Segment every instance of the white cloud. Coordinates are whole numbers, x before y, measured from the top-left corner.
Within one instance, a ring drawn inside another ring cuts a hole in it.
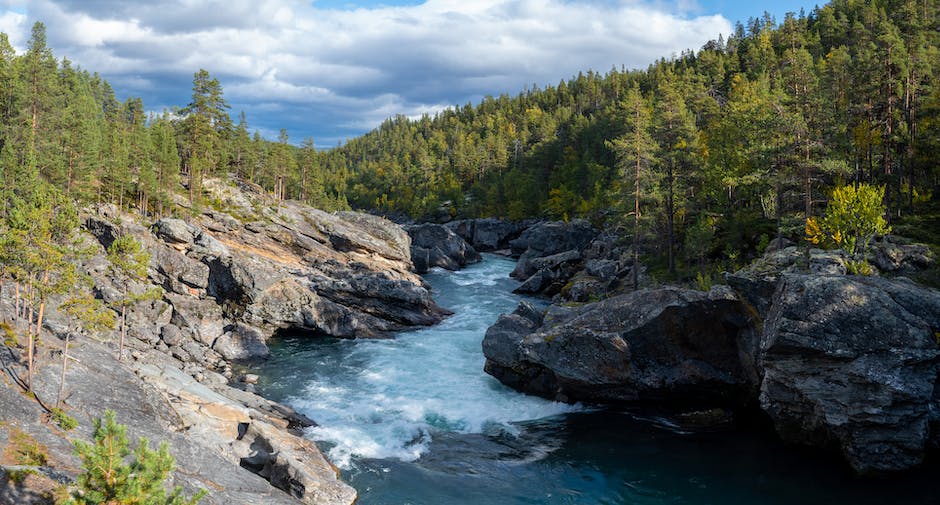
[[[730,30],[730,23],[721,16],[687,17],[697,8],[694,0],[667,2],[677,14],[669,14],[665,5],[637,0],[429,0],[421,5],[348,10],[316,9],[316,3],[299,0],[211,0],[179,0],[143,3],[114,0],[31,0],[25,17],[17,1],[0,14],[0,30],[24,34],[35,19],[45,22],[55,53],[109,78],[123,96],[139,94],[156,103],[188,103],[192,73],[204,67],[220,80],[230,101],[245,108],[250,122],[269,132],[286,125],[297,139],[313,133],[331,138],[358,134],[394,114],[414,116],[489,94],[518,93],[524,86],[553,84],[589,69],[604,72],[613,67],[644,67],[654,59],[701,47],[706,41]],[[276,112],[270,104],[288,104]]]

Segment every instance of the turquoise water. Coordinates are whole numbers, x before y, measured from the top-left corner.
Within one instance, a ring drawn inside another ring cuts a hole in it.
[[[272,345],[273,356],[260,370],[260,393],[293,406],[320,423],[308,432],[342,470],[344,478],[359,491],[361,505],[436,504],[499,505],[522,504],[915,504],[940,503],[940,493],[932,493],[931,476],[937,474],[937,466],[897,479],[872,482],[857,480],[831,454],[783,448],[773,436],[759,429],[704,433],[679,432],[660,420],[623,412],[560,404],[515,393],[482,372],[484,360],[480,346],[485,329],[502,313],[512,311],[521,298],[510,293],[516,283],[507,277],[515,264],[503,258],[488,255],[483,263],[456,272],[434,271],[426,276],[438,303],[456,314],[435,327],[400,334],[393,340],[282,339]]]

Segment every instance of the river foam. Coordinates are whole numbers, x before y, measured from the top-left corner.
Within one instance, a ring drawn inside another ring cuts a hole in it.
[[[481,343],[485,331],[501,313],[511,312],[522,298],[510,293],[515,282],[507,278],[514,262],[495,256],[488,256],[485,262],[457,272],[432,271],[426,277],[439,304],[453,311],[455,315],[436,326],[403,333],[390,340],[331,341],[315,346],[307,346],[288,358],[303,369],[307,378],[297,378],[288,396],[290,404],[320,424],[309,430],[309,436],[330,446],[329,458],[340,467],[349,468],[355,458],[415,460],[424,455],[437,432],[473,433],[517,432],[516,423],[577,411],[581,407],[543,400],[512,391],[484,373]]]

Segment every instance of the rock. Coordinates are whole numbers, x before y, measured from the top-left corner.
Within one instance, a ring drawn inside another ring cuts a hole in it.
[[[270,351],[265,343],[265,338],[258,329],[242,324],[237,324],[231,330],[227,331],[216,340],[212,347],[217,352],[225,359],[231,361],[247,361],[268,358]]]
[[[483,339],[487,373],[515,388],[555,400],[615,403],[654,403],[696,408],[743,405],[756,391],[758,378],[755,360],[757,340],[756,324],[746,306],[736,299],[727,299],[721,291],[714,295],[676,288],[637,291],[547,318],[541,327],[533,328],[532,321],[516,316],[502,316]]]
[[[906,244],[896,239],[892,240],[885,236],[883,239],[872,244],[870,256],[873,264],[882,272],[890,272],[911,273],[928,268],[934,264],[935,256],[928,246],[924,244]]]
[[[794,242],[784,237],[776,238],[770,240],[764,253],[771,253],[785,249],[794,246]]]
[[[439,224],[428,223],[419,225],[410,226],[407,230],[412,239],[411,254],[413,261],[416,255],[420,256],[427,250],[427,263],[430,268],[436,266],[450,270],[456,270],[468,264],[478,262],[482,259],[475,249],[447,227]],[[417,261],[421,262],[422,258]]]
[[[597,232],[587,221],[578,219],[567,223],[561,221],[541,223],[531,227],[510,243],[513,255],[517,257],[525,255],[530,258],[535,257],[542,257],[570,250],[583,250],[597,236]]]
[[[416,273],[423,274],[428,272],[431,266],[430,257],[430,250],[425,248],[413,246],[411,248],[411,255]]]
[[[197,340],[207,346],[211,347],[217,337],[222,335],[225,322],[221,307],[212,299],[200,299],[168,292],[164,297],[173,305],[173,313],[171,322],[185,332],[189,333]]]
[[[357,494],[355,490],[341,481],[335,468],[322,456],[315,443],[304,438],[285,433],[264,422],[252,422],[240,439],[240,450],[245,453],[240,462],[242,466],[253,470],[276,486],[302,502],[310,505],[351,504],[357,500]]]
[[[481,219],[470,219],[450,222],[445,225],[462,238],[478,251],[495,251],[508,248],[510,241],[516,239],[524,230],[532,225],[532,221],[507,221],[491,218],[483,218]]]
[[[517,279],[523,280],[541,270],[547,270],[553,272],[552,277],[570,277],[577,269],[580,264],[582,257],[579,251],[575,250],[570,250],[546,256],[526,257],[520,258],[510,276]],[[563,274],[557,272],[563,268],[567,271]]]
[[[230,255],[231,253],[228,247],[208,233],[200,231],[195,239],[192,253],[201,258],[222,258]],[[230,225],[226,224],[224,229],[230,229]]]
[[[917,465],[922,461],[929,442],[931,413],[940,357],[936,339],[940,326],[940,292],[905,281],[893,281],[874,277],[787,275],[782,277],[764,326],[761,349],[764,378],[760,392],[761,407],[771,418],[778,433],[787,442],[839,448],[853,469],[863,474],[902,470]]]
[[[555,277],[550,269],[541,269],[527,277],[525,281],[513,291],[513,293],[522,294],[538,294],[550,286]]]
[[[842,251],[825,251],[817,249],[802,251],[792,246],[785,249],[769,252],[746,267],[725,276],[725,281],[740,294],[743,299],[753,306],[763,318],[769,311],[779,278],[786,273],[810,272],[823,275],[844,275],[846,271],[845,263],[846,257]]]
[[[619,270],[619,266],[616,261],[600,259],[592,259],[586,261],[584,265],[586,272],[591,276],[603,281],[608,281],[613,279]]]
[[[187,245],[192,244],[199,233],[198,229],[182,220],[173,218],[164,218],[157,221],[153,227],[156,236],[168,244],[180,244]]]
[[[183,341],[183,337],[179,327],[174,324],[166,324],[161,329],[161,338],[166,345],[171,346],[175,346],[180,345]]]
[[[236,438],[224,442],[221,434],[215,435],[218,446],[210,438],[197,436],[194,432],[182,431],[184,422],[162,391],[130,370],[137,363],[133,360],[117,361],[112,344],[101,344],[92,339],[82,338],[75,341],[69,352],[75,358],[66,375],[66,412],[80,422],[78,428],[66,433],[51,424],[37,422],[43,415],[39,405],[0,381],[0,445],[13,427],[27,433],[47,449],[49,468],[73,481],[82,465],[74,453],[73,439],[91,441],[93,419],[103,417],[106,409],[115,410],[118,423],[126,425],[132,448],[140,436],[155,442],[166,442],[178,468],[171,474],[168,486],[182,485],[185,495],[191,495],[199,488],[210,489],[210,494],[199,503],[209,505],[224,505],[239,503],[290,505],[298,502],[262,478],[238,466],[238,458],[226,449]],[[249,410],[217,395],[209,397],[203,390],[192,389],[187,381],[179,390],[181,397],[202,398],[192,404],[201,409],[200,418],[217,419],[229,434],[237,436],[239,426],[230,422],[252,422]],[[36,368],[34,379],[37,397],[54,399],[59,382],[59,367],[47,364]],[[59,344],[57,338],[46,335],[43,346],[46,350]],[[193,379],[183,374],[177,383]],[[324,478],[335,479],[335,472],[330,471]],[[11,503],[47,503],[18,500]],[[4,368],[19,366],[5,361]],[[160,354],[150,350],[140,354]],[[6,353],[0,353],[0,360],[6,359]]]

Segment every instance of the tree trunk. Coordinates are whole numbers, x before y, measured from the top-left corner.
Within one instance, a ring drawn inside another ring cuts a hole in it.
[[[119,347],[119,354],[118,359],[123,361],[124,353],[124,348],[126,333],[126,304],[122,304],[121,311],[121,331]],[[125,300],[127,295],[125,289]]]
[[[638,255],[639,243],[639,226],[640,206],[639,202],[640,192],[640,173],[641,165],[640,154],[638,151],[636,161],[635,170],[636,170],[634,183],[635,187],[634,227],[633,254],[634,258],[632,272],[632,284],[633,290],[638,290],[638,284],[639,254]]]
[[[673,275],[676,273],[675,264],[674,239],[674,172],[672,163],[670,162],[667,175],[668,181],[667,206],[667,231],[668,253],[668,265],[669,273]]]
[[[67,331],[63,351],[62,366],[60,379],[60,383],[57,394],[56,402],[55,404],[56,408],[61,408],[62,397],[64,391],[68,359],[68,353],[71,333]]]

